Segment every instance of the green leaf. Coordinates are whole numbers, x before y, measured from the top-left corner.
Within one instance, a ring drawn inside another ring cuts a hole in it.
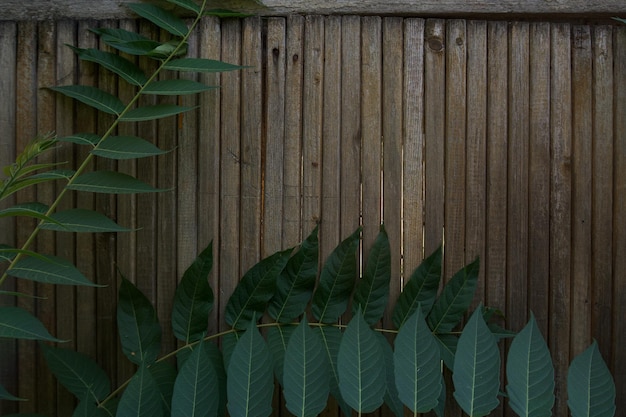
[[[18,204],[6,209],[0,211],[0,218],[5,217],[15,216],[30,217],[49,222],[59,224],[59,222],[50,217],[45,215],[49,208],[47,205],[41,203],[33,202],[31,203],[26,203]]]
[[[246,331],[237,343],[228,366],[227,392],[228,402],[227,406],[230,417],[269,417],[272,412],[272,400],[274,388],[273,375],[269,350],[265,342],[255,326],[255,320],[251,320]]]
[[[626,24],[626,19],[621,18],[617,17],[615,17],[611,18],[622,23]]]
[[[70,46],[77,54],[80,59],[86,61],[94,62],[113,72],[131,84],[137,86],[141,86],[146,83],[148,79],[142,70],[138,68],[135,64],[123,57],[114,53],[106,52],[91,48],[87,49],[83,49]]]
[[[170,79],[168,80],[164,80],[152,82],[145,87],[142,91],[143,94],[166,95],[180,95],[200,93],[206,91],[217,88],[216,87],[203,84],[192,80],[178,79]]]
[[[506,372],[508,384],[506,390],[511,408],[518,416],[533,417],[551,416],[555,399],[554,392],[554,371],[550,354],[548,347],[538,328],[534,315],[531,314],[530,320],[523,330],[512,340],[509,350],[506,366]]]
[[[615,413],[616,387],[609,370],[599,351],[596,341],[594,340],[591,346],[572,360],[568,371],[567,382],[568,404],[572,417],[612,417]]]
[[[68,170],[54,170],[46,172],[32,175],[13,182],[10,186],[2,190],[1,199],[4,199],[22,189],[38,184],[61,179],[67,179],[73,175],[74,171]]]
[[[225,322],[236,329],[245,329],[255,313],[264,312],[275,291],[277,278],[285,267],[293,248],[283,251],[277,252],[253,266],[242,278],[228,301],[225,311]],[[260,318],[260,314],[255,315]]]
[[[204,348],[202,339],[200,339],[200,343],[194,347],[193,352],[183,365],[180,370],[176,379],[172,400],[172,417],[205,417],[217,415],[219,403],[219,396],[218,377],[212,365],[211,361]]]
[[[26,401],[26,399],[23,399],[15,396],[11,394],[1,385],[0,386],[0,400],[19,401]]]
[[[159,389],[145,362],[140,367],[129,383],[123,394],[118,407],[116,417],[163,417]]]
[[[98,407],[98,404],[89,398],[85,398],[80,401],[78,405],[74,410],[72,417],[111,417],[115,414],[111,414],[108,409],[102,407]]]
[[[352,306],[352,311],[354,315],[360,308],[365,320],[369,325],[373,325],[382,318],[388,300],[391,275],[391,256],[388,236],[382,224],[379,233],[369,253],[363,276],[357,283]]]
[[[9,306],[11,307],[0,307],[0,338],[22,339],[31,340],[41,340],[55,342],[63,341],[51,336],[42,323],[30,313],[22,308]]]
[[[20,260],[6,273],[15,277],[38,282],[62,285],[80,285],[96,287],[102,287],[102,285],[98,285],[88,280],[73,264],[66,260],[55,256],[47,255],[42,255],[38,257],[28,257]]]
[[[359,413],[372,412],[382,405],[384,397],[386,391],[384,361],[381,360],[383,352],[374,332],[365,321],[360,311],[352,319],[347,327],[340,344],[337,360],[337,366],[339,378],[339,387],[343,398],[347,404]]]
[[[120,120],[127,122],[136,122],[153,120],[175,115],[195,109],[197,107],[182,106],[171,104],[159,104],[155,105],[139,107],[128,111]]]
[[[469,415],[475,417],[486,416],[499,405],[498,397],[500,381],[500,353],[495,339],[488,328],[483,318],[481,308],[477,308],[470,318],[459,339],[454,365],[453,376],[452,376],[455,389],[454,396],[460,407]]]
[[[120,51],[133,55],[146,55],[159,46],[159,42],[152,40],[137,33],[128,31],[123,29],[111,28],[91,28],[90,30],[100,36],[103,41],[110,46]]]
[[[152,50],[148,52],[147,56],[157,59],[167,59],[171,57],[175,57],[182,56],[186,55],[188,51],[188,42],[181,45],[179,40],[174,39],[160,44]]]
[[[172,411],[171,406],[174,386],[177,375],[176,369],[167,362],[155,362],[148,368],[158,388],[164,416],[170,416]]]
[[[424,314],[427,315],[435,301],[441,277],[442,265],[442,246],[440,245],[437,250],[424,260],[421,264],[412,274],[399,297],[393,312],[392,319],[395,327],[399,329],[403,324],[413,313],[420,303]]]
[[[81,145],[89,145],[94,146],[101,140],[101,136],[95,134],[89,133],[79,133],[57,139],[62,142],[66,142],[73,143]]]
[[[384,402],[390,409],[396,417],[404,417],[404,407],[399,398],[399,394],[395,383],[394,354],[392,348],[386,337],[381,332],[375,332],[375,336],[376,336],[382,349],[385,366],[386,391],[384,398]]]
[[[440,360],[440,354],[437,342],[425,322],[423,311],[419,305],[400,329],[395,341],[394,365],[395,371],[395,383],[398,389],[400,400],[414,413],[425,413],[436,407],[441,389],[442,378]]]
[[[315,331],[319,332],[325,354],[328,358],[328,361],[330,365],[330,393],[336,400],[345,416],[350,417],[352,416],[352,410],[343,399],[339,387],[339,377],[337,369],[337,360],[342,338],[342,333],[337,327],[331,326],[321,326],[314,329]]]
[[[454,334],[435,334],[435,337],[439,345],[441,359],[443,360],[444,364],[448,369],[452,371],[454,366],[454,360],[457,348],[459,337]]]
[[[166,0],[170,3],[174,4],[198,14],[200,13],[201,9],[193,0]]]
[[[79,85],[71,85],[69,86],[50,87],[50,89],[77,100],[97,109],[109,114],[118,115],[124,111],[125,105],[117,97],[110,94],[95,87]]]
[[[427,318],[428,325],[434,333],[446,333],[451,331],[460,321],[472,302],[478,277],[479,267],[479,261],[477,258],[475,261],[458,271],[445,286],[441,294],[434,304]]]
[[[184,21],[173,14],[159,7],[150,4],[140,3],[130,3],[126,5],[137,14],[142,17],[150,21],[156,25],[176,36],[184,37],[188,31],[188,28]]]
[[[102,214],[91,210],[75,208],[52,214],[49,221],[40,225],[40,229],[52,230],[66,232],[87,232],[91,233],[106,232],[126,232],[132,230],[119,225],[109,218]]]
[[[180,58],[169,62],[164,65],[164,69],[187,72],[224,72],[242,69],[247,67],[226,63],[221,61],[203,58]]]
[[[117,310],[117,321],[120,337],[123,352],[130,361],[136,364],[152,364],[157,358],[160,351],[161,331],[155,310],[148,299],[128,280],[123,277],[119,292],[119,298]]]
[[[41,348],[47,363],[53,373],[60,383],[81,401],[88,401],[94,403],[101,401],[109,395],[111,389],[111,385],[108,376],[96,362],[84,354],[67,349],[56,348],[41,344]]]
[[[283,326],[274,326],[269,328],[267,334],[267,341],[271,353],[274,372],[277,380],[281,386],[284,386],[283,382],[284,366],[285,353],[287,348],[288,342],[296,327],[289,325]]]
[[[235,331],[236,332],[230,332],[225,334],[222,338],[223,361],[225,369],[228,369],[230,362],[231,357],[235,348],[235,347],[243,334],[243,332],[239,332]]]
[[[187,344],[201,339],[207,329],[208,318],[214,304],[214,296],[208,281],[208,276],[211,270],[213,262],[213,248],[211,243],[194,261],[190,267],[186,270],[181,281],[176,290],[173,303],[172,320],[172,326],[175,337]]]
[[[320,275],[319,283],[312,300],[312,312],[314,317],[319,321],[323,323],[334,323],[345,311],[357,277],[357,266],[356,251],[359,243],[361,228],[358,228],[353,234],[343,241],[335,248],[326,261]]]
[[[325,409],[329,393],[329,366],[328,359],[324,352],[323,345],[318,333],[314,332],[309,326],[305,316],[291,336],[285,355],[284,370],[284,395],[287,409],[297,417],[315,417]]]
[[[72,190],[89,192],[115,194],[126,194],[155,192],[161,192],[167,190],[155,188],[129,175],[118,172],[110,171],[96,171],[86,173],[76,178],[67,188]]]
[[[110,136],[97,147],[90,152],[93,154],[102,157],[119,160],[126,159],[133,159],[160,155],[168,152],[160,149],[151,143],[141,138],[132,136]]]
[[[283,323],[291,322],[304,312],[311,297],[317,276],[319,247],[318,238],[318,227],[316,226],[314,230],[301,245],[297,252],[290,258],[277,280],[275,293],[272,298],[268,310],[268,314],[278,322]]]

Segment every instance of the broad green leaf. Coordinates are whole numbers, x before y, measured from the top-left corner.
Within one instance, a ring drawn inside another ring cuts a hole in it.
[[[226,63],[221,61],[203,58],[181,58],[179,59],[173,60],[164,65],[164,69],[187,72],[221,72],[237,70],[247,67]]]
[[[102,285],[98,285],[88,280],[73,264],[66,260],[55,256],[47,255],[42,255],[38,257],[29,257],[21,259],[10,269],[6,273],[12,276],[38,282],[62,285],[80,285],[98,287],[102,287]]]
[[[26,399],[23,399],[15,396],[11,394],[1,385],[0,386],[0,400],[19,401],[26,401]]]
[[[195,346],[190,356],[185,362],[181,368],[176,379],[172,399],[172,417],[205,417],[217,415],[219,403],[219,391],[217,374],[213,368],[211,361],[205,350],[201,339],[199,344]]]
[[[399,394],[395,383],[394,354],[392,348],[386,337],[381,332],[376,332],[374,333],[378,340],[382,350],[385,366],[386,392],[385,391],[384,402],[390,409],[396,417],[404,417],[404,407],[399,398]]]
[[[118,115],[124,111],[125,105],[117,97],[110,94],[95,87],[79,85],[72,85],[68,86],[50,87],[50,89],[57,92],[80,101],[90,106],[109,114]]]
[[[167,191],[163,189],[158,189],[131,176],[123,173],[111,171],[95,171],[83,174],[76,178],[67,188],[72,190],[89,192],[115,194],[130,194],[137,193],[158,192]]]
[[[591,346],[572,360],[568,371],[567,382],[568,404],[572,417],[612,417],[616,410],[616,387],[610,372],[599,351],[596,341],[594,340]]]
[[[83,145],[89,145],[94,146],[101,140],[101,136],[95,134],[89,133],[79,133],[57,139],[62,142],[68,142]]]
[[[354,315],[360,308],[365,320],[369,325],[373,325],[382,318],[388,300],[391,275],[391,258],[390,247],[388,237],[383,225],[381,225],[379,233],[369,253],[363,276],[357,283],[352,306],[352,311]]]
[[[208,281],[208,276],[211,270],[213,262],[213,247],[211,243],[194,261],[190,267],[186,270],[181,281],[176,290],[173,303],[172,320],[173,331],[176,338],[188,344],[200,340],[207,329],[208,318],[213,306],[214,296]]]
[[[168,2],[179,6],[188,10],[192,11],[197,14],[200,13],[201,10],[200,6],[196,4],[193,0],[167,0]]]
[[[284,371],[284,395],[287,409],[297,417],[314,417],[321,413],[326,407],[329,391],[330,366],[318,333],[314,332],[309,326],[305,316],[290,338],[285,354]]]
[[[117,323],[123,352],[130,361],[138,365],[145,364],[149,365],[155,361],[160,351],[161,330],[155,311],[148,298],[129,281],[122,277],[122,282],[119,291],[119,297],[117,309]]]
[[[264,340],[255,326],[255,320],[251,320],[247,329],[234,348],[228,367],[227,392],[228,401],[227,406],[230,417],[269,417],[272,412],[272,400],[274,388],[272,367],[269,350]]]
[[[314,317],[319,321],[323,323],[334,323],[345,311],[357,277],[357,267],[356,250],[359,244],[361,228],[358,228],[354,233],[343,241],[335,248],[326,261],[320,275],[319,283],[312,300],[312,312]]]
[[[293,248],[278,252],[264,259],[251,268],[242,278],[228,301],[225,310],[225,322],[236,329],[245,329],[255,313],[264,312],[275,291],[277,278],[285,267]],[[255,315],[260,318],[260,314]]]
[[[92,154],[102,157],[119,160],[124,159],[132,159],[155,156],[167,153],[168,152],[160,149],[151,143],[141,138],[133,136],[110,136],[105,140],[96,148],[91,151]]]
[[[295,327],[290,325],[283,325],[281,326],[274,326],[269,328],[267,334],[267,342],[272,358],[272,362],[275,376],[280,385],[284,386],[283,382],[284,364],[285,354],[289,340],[295,329]]]
[[[120,51],[133,55],[147,55],[154,49],[160,45],[160,43],[145,37],[137,33],[115,28],[92,28],[89,30],[101,36],[102,41],[103,41],[110,46]]]
[[[382,405],[386,389],[386,379],[384,365],[384,361],[381,360],[383,352],[374,332],[365,321],[360,311],[350,321],[342,338],[337,359],[337,367],[339,378],[339,386],[342,397],[350,407],[359,413],[372,412]]]
[[[178,79],[167,79],[169,80],[164,80],[152,82],[145,87],[142,91],[143,94],[164,95],[177,95],[194,94],[217,88],[215,87],[206,85],[192,80]]]
[[[164,416],[170,416],[172,411],[171,406],[174,386],[177,375],[177,372],[175,368],[167,362],[155,362],[148,368],[158,388]]]
[[[176,36],[184,37],[188,31],[188,28],[184,21],[168,11],[154,5],[143,3],[130,3],[126,5],[137,14],[142,17],[150,21],[156,25]]]
[[[145,363],[141,365],[125,390],[118,406],[116,417],[163,417],[163,412],[160,396],[159,389],[151,373],[148,368],[148,364]]]
[[[268,314],[278,322],[283,323],[291,322],[304,312],[311,297],[317,276],[319,247],[318,240],[318,228],[317,225],[313,231],[301,245],[297,251],[289,260],[277,280],[275,293],[272,298],[268,310]]]
[[[464,328],[459,340],[455,357],[453,375],[453,381],[455,389],[454,396],[460,407],[469,415],[473,417],[485,416],[498,406],[499,402],[498,398],[500,381],[500,355],[495,337],[490,332],[483,318],[481,308],[477,308]]]
[[[132,230],[119,225],[109,218],[102,214],[91,210],[76,208],[55,213],[50,216],[50,222],[41,223],[40,228],[48,230],[52,230],[66,232],[87,232],[91,233],[106,232],[126,232]]]
[[[40,345],[47,363],[50,369],[60,383],[81,401],[86,401],[96,403],[107,397],[110,393],[111,385],[108,377],[102,368],[93,360],[84,354],[67,349],[55,348],[42,344]]]
[[[134,122],[154,120],[171,116],[186,112],[195,109],[195,107],[182,106],[171,104],[158,104],[155,105],[139,107],[128,111],[120,120],[127,122]]]
[[[451,331],[460,321],[465,313],[469,308],[473,299],[479,270],[479,261],[477,258],[475,261],[458,271],[445,286],[441,294],[435,302],[427,318],[427,322],[429,326],[434,333],[446,333]]]
[[[7,307],[0,307],[0,338],[22,339],[33,340],[39,340],[57,342],[63,341],[51,336],[42,323],[30,313],[22,308],[9,306]]]
[[[91,48],[87,49],[83,49],[70,46],[81,60],[94,62],[113,72],[131,84],[137,86],[141,86],[146,83],[148,79],[142,70],[133,63],[120,55]]]
[[[350,417],[352,416],[352,410],[343,399],[339,387],[339,377],[337,369],[337,358],[343,334],[337,327],[331,326],[321,326],[314,329],[315,331],[319,332],[325,354],[328,358],[328,361],[330,365],[330,380],[329,382],[331,395],[335,398],[345,416]]]
[[[454,334],[435,334],[436,341],[437,341],[439,346],[441,359],[443,360],[444,364],[448,369],[452,371],[454,366],[454,360],[457,348],[459,337]]]
[[[236,345],[240,339],[244,332],[233,331],[235,332],[230,332],[225,334],[222,338],[222,344],[223,358],[224,368],[228,369],[230,362],[231,357]]]
[[[222,353],[216,344],[205,342],[203,345],[211,362],[218,379],[218,393],[219,403],[217,416],[224,416],[226,411],[227,395],[227,380],[224,359]]]
[[[399,329],[403,324],[413,313],[420,303],[424,313],[427,315],[435,301],[441,277],[442,265],[442,246],[440,245],[437,250],[424,260],[419,267],[415,269],[399,297],[393,312],[392,319],[395,327]]]
[[[512,341],[510,346],[506,365],[507,385],[506,390],[509,400],[509,406],[519,417],[548,417],[552,415],[552,409],[555,400],[554,391],[554,371],[549,349],[541,334],[533,314],[527,324]]]
[[[395,341],[394,365],[395,373],[395,384],[398,389],[400,400],[414,413],[425,413],[436,407],[441,389],[442,378],[440,360],[440,353],[435,338],[426,324],[423,311],[419,305],[400,329]]]

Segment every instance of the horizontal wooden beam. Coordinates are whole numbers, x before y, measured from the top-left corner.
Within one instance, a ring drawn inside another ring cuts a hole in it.
[[[254,0],[211,0],[211,6],[262,15],[317,14],[403,15],[408,16],[461,16],[466,17],[477,16],[520,16],[537,17],[544,16],[607,17],[621,15],[626,15],[626,1],[621,0],[441,0],[263,0],[263,6]],[[131,17],[129,12],[123,3],[136,2],[141,0],[2,0],[0,11],[0,20],[35,20],[58,19],[103,19]],[[156,3],[167,4],[162,0],[152,0]]]

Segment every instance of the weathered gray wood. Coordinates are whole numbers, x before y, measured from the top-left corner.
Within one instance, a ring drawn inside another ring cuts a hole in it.
[[[465,15],[510,15],[525,14],[529,15],[576,14],[583,16],[612,16],[626,12],[626,4],[620,0],[603,0],[599,1],[571,0],[558,2],[539,0],[471,0],[467,1],[451,0],[427,0],[423,1],[407,0],[392,0],[383,2],[376,0],[264,0],[262,5],[252,0],[217,0],[211,3],[212,7],[224,7],[235,10],[265,15],[280,15],[313,13],[318,14],[400,14],[413,16],[424,15]],[[123,5],[136,0],[35,0],[28,2],[20,0],[4,0],[0,20],[83,18],[110,18],[129,17],[129,12]],[[154,0],[159,4],[163,4],[163,0]]]

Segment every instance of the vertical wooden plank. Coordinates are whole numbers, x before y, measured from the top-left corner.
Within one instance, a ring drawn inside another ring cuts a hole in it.
[[[591,254],[592,258],[591,285],[591,327],[592,337],[597,340],[601,353],[608,364],[613,354],[611,347],[611,329],[614,325],[611,314],[612,286],[612,252],[613,218],[612,214],[613,198],[612,188],[613,178],[613,55],[612,26],[594,26],[592,33],[592,61],[593,71],[592,76],[593,114],[592,141],[592,226]]]
[[[507,326],[512,329],[519,330],[525,325],[527,317],[528,273],[528,177],[529,125],[529,24],[525,22],[515,22],[510,26],[509,45],[509,106],[508,133],[509,138],[508,161],[507,207],[508,211],[507,224],[507,245],[506,275],[507,287],[506,312]]]
[[[530,105],[529,150],[529,213],[529,224],[528,241],[533,243],[528,247],[528,286],[533,289],[528,291],[528,309],[533,312],[544,337],[548,338],[549,306],[549,252],[550,159],[550,23],[530,23],[530,84],[529,101]]]
[[[466,95],[467,47],[466,28],[464,20],[448,20],[446,24],[445,73],[445,134],[444,161],[445,173],[444,198],[445,250],[444,267],[445,275],[448,279],[465,265],[465,207],[466,201],[465,181],[466,159]]]
[[[402,246],[403,268],[403,280],[405,284],[414,269],[418,267],[424,257],[424,230],[423,226],[424,218],[424,146],[425,142],[424,129],[424,55],[425,51],[424,42],[425,19],[405,19],[404,28],[404,49],[403,86],[404,117],[403,126],[404,131],[403,156],[403,184],[402,188],[403,202]]]
[[[572,184],[571,159],[571,80],[570,25],[564,23],[552,24],[551,39],[551,145],[551,153],[552,157],[550,195],[550,290],[551,294],[550,307],[550,331],[549,342],[555,367],[556,399],[554,411],[558,415],[566,415],[567,409],[565,392],[567,368],[569,364],[570,329],[571,323],[571,290],[570,286],[571,244],[571,188]]]
[[[391,254],[391,276],[389,302],[387,306],[383,320],[383,325],[387,328],[392,328],[391,316],[397,299],[402,289],[401,265],[402,247],[402,174],[403,156],[402,152],[403,136],[403,58],[403,18],[387,17],[382,21],[383,85],[382,110],[383,118],[382,124],[383,145],[383,219],[389,239]]]
[[[263,101],[262,92],[262,56],[261,33],[261,17],[244,18],[243,29],[242,64],[251,67],[242,71],[242,75],[241,154],[241,227],[241,237],[240,241],[241,255],[241,272],[244,273],[259,261],[261,238],[261,152],[262,147],[261,130]]]
[[[480,260],[480,269],[476,292],[476,300],[485,300],[485,263],[486,187],[486,177],[487,155],[486,151],[487,121],[487,21],[481,21],[471,20],[466,22],[467,40],[467,100],[470,104],[467,108],[466,167],[466,199],[465,222],[465,263],[472,262],[477,256]]]
[[[221,146],[220,150],[221,156],[220,217],[221,221],[220,232],[220,243],[218,255],[220,260],[219,273],[219,330],[223,330],[227,327],[222,319],[224,310],[228,300],[240,278],[239,250],[240,242],[240,122],[240,88],[241,72],[236,71],[222,74],[221,91]],[[241,22],[236,19],[222,20],[222,60],[234,64],[241,64]]]
[[[573,26],[572,71],[572,216],[572,275],[571,336],[570,352],[572,357],[583,352],[591,342],[591,305],[591,294],[590,290],[592,271],[592,249],[591,244],[592,208],[592,176],[592,58],[590,26]]]
[[[445,147],[445,89],[446,85],[445,74],[446,45],[445,32],[445,21],[440,19],[430,19],[426,21],[425,34],[424,102],[425,144],[424,155],[425,171],[424,236],[425,256],[430,255],[443,241],[445,186]]]
[[[282,245],[284,211],[283,207],[284,191],[283,193],[284,175],[283,163],[284,159],[285,125],[285,72],[286,68],[285,29],[286,23],[284,18],[270,18],[267,23],[267,47],[265,53],[265,60],[267,64],[266,84],[267,110],[264,115],[265,145],[263,201],[263,240],[261,257],[266,257],[281,249]]]

